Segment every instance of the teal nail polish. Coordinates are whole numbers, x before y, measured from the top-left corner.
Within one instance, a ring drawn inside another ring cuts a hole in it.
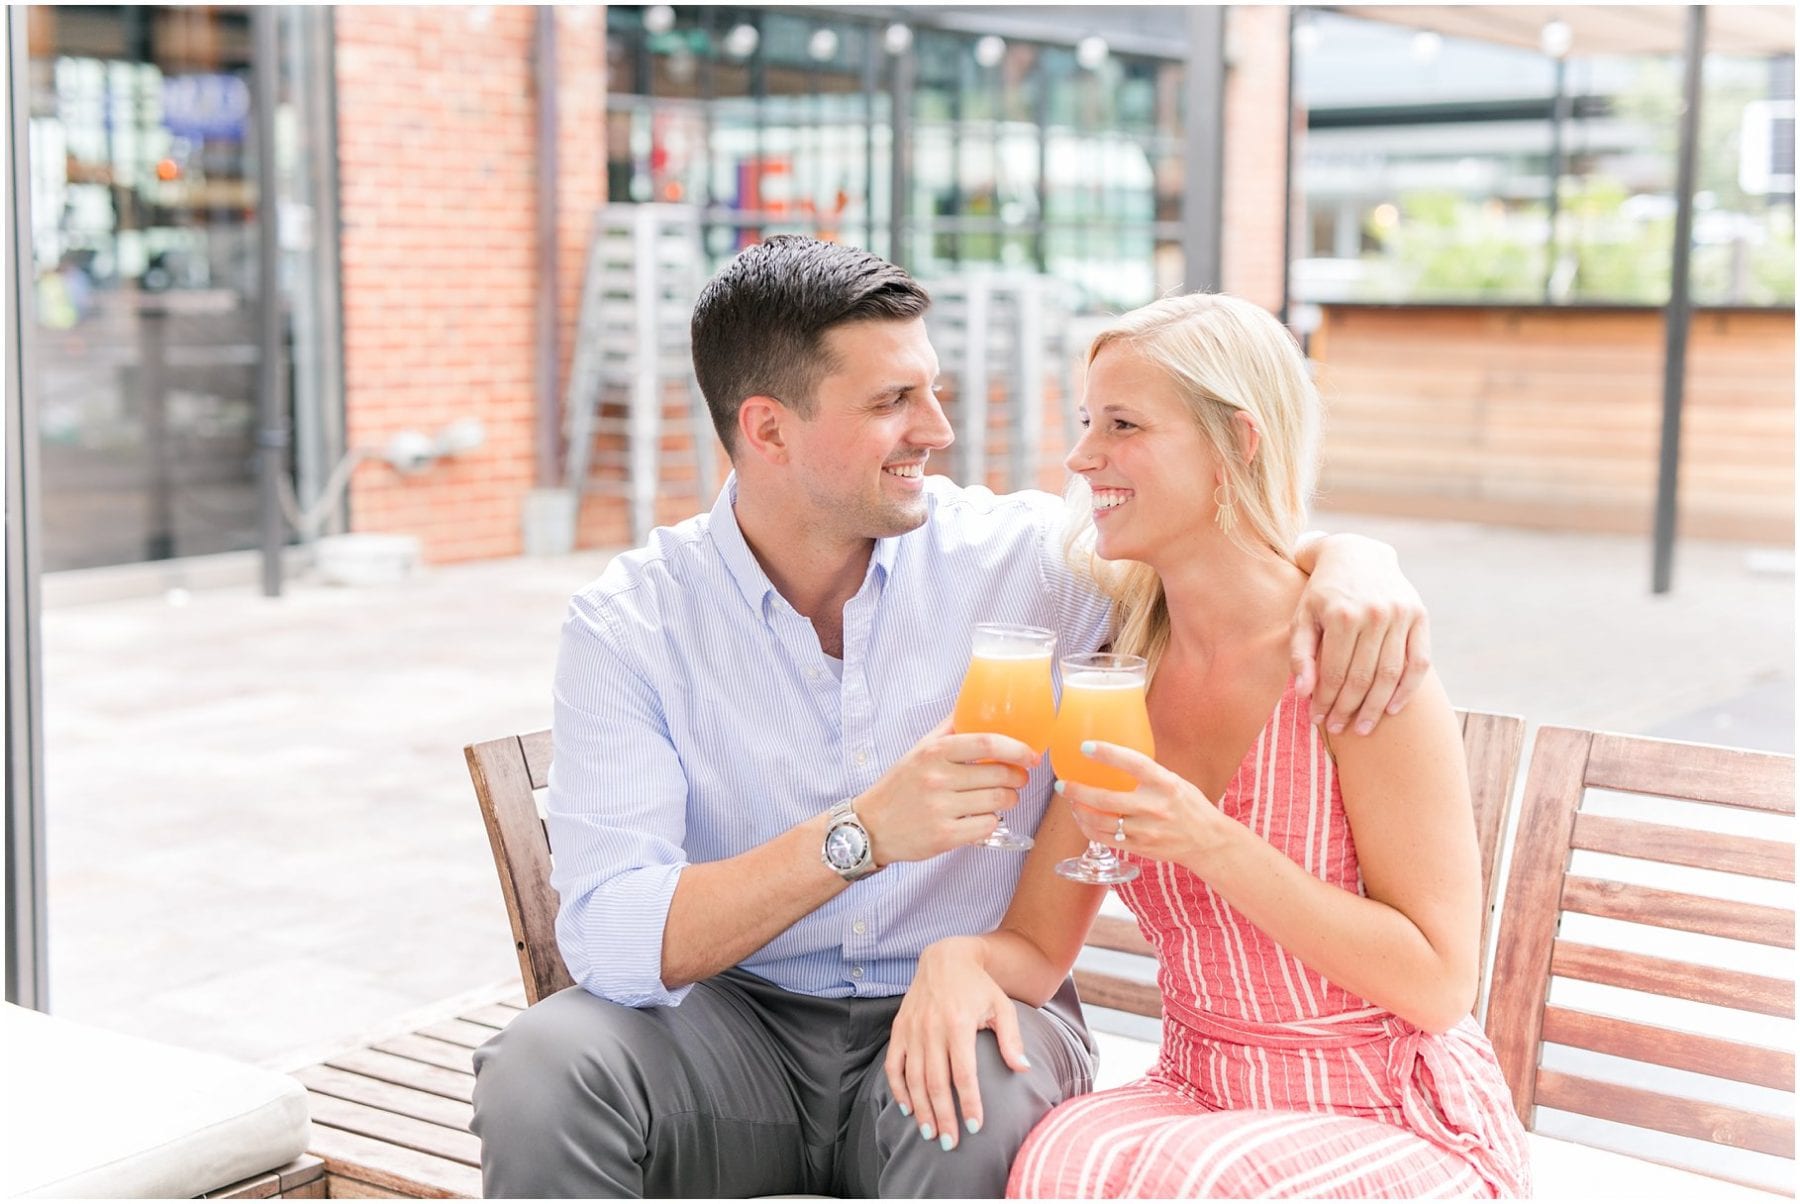
[[[981,1126],[981,1119],[969,1119],[964,1123],[969,1134],[972,1135],[979,1133]]]
[[[910,1117],[912,1113],[910,1106],[903,1102],[898,1102],[898,1109],[903,1117]]]
[[[945,1133],[940,1137],[939,1142],[941,1149],[946,1152],[951,1151],[955,1146],[955,1141],[954,1136],[950,1133]]]
[[[1054,781],[1053,789],[1054,793],[1060,795],[1064,794],[1064,783],[1061,779]]]
[[[934,1127],[927,1123],[920,1124],[920,1132],[923,1139],[929,1142],[934,1139],[936,1135]]]
[[[1085,756],[1092,756],[1096,749],[1096,742],[1091,740],[1082,742],[1080,746],[1081,753]]]

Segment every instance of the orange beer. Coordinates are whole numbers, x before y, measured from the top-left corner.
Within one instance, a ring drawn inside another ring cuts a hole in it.
[[[979,623],[973,633],[971,658],[953,711],[952,724],[956,733],[995,733],[1018,739],[1040,757],[1048,745],[1056,718],[1052,666],[1056,634],[1043,628]],[[1032,837],[1012,831],[1002,819],[981,844],[990,848],[1019,851],[1031,848]]]
[[[1079,753],[1081,743],[1088,740],[1104,741],[1154,756],[1154,746],[1146,704],[1143,674],[1109,669],[1081,669],[1065,676],[1061,705],[1050,746],[1052,765],[1058,778],[1102,789],[1125,792],[1135,789],[1138,781],[1129,773],[1101,764]]]
[[[1154,744],[1146,703],[1147,661],[1139,656],[1094,652],[1062,659],[1063,692],[1050,748],[1052,766],[1058,778],[1101,789],[1127,793],[1139,785],[1134,775],[1096,762],[1079,752],[1083,741],[1103,741],[1154,756]],[[1054,871],[1065,878],[1090,884],[1109,885],[1131,881],[1140,875],[1138,867],[1122,860],[1109,846],[1091,839],[1083,855],[1056,863]]]
[[[972,658],[955,705],[952,724],[958,733],[989,732],[1009,736],[1022,742],[1041,755],[1049,744],[1056,713],[1052,682],[1052,654],[1047,648],[1042,655],[984,655],[978,652]]]

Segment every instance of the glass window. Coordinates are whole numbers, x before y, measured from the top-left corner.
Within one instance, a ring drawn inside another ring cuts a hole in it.
[[[259,356],[258,203],[254,175],[254,77],[248,11],[242,7],[144,8],[124,7],[42,8],[32,21],[30,150],[37,313],[33,361],[38,377],[45,567],[49,571],[253,548],[258,545],[254,433]]]
[[[1297,56],[1296,92],[1309,117],[1303,167],[1308,255],[1294,264],[1294,294],[1311,301],[1404,299],[1663,304],[1670,294],[1681,62],[1677,56],[1575,55],[1561,67],[1537,51],[1445,38],[1432,55],[1420,57],[1407,29],[1315,12],[1314,33]],[[1704,304],[1787,305],[1793,302],[1792,55],[1758,58],[1711,54],[1705,62],[1691,280],[1694,300]]]
[[[1164,280],[1180,281],[1179,62],[1114,54],[1093,71],[1078,66],[1073,49],[1010,38],[979,50],[981,34],[922,26],[913,30],[908,267],[925,279],[984,266],[1065,273],[1090,307],[1128,307],[1154,298]],[[892,202],[892,57],[882,44],[886,24],[846,12],[733,9],[697,9],[662,35],[644,35],[641,6],[608,6],[609,62],[612,73],[609,191],[615,201],[684,200],[706,206],[704,243],[715,264],[753,240],[787,229],[854,241],[886,254]],[[663,42],[693,57],[693,75],[675,91],[666,71],[631,69],[634,57],[653,64]]]

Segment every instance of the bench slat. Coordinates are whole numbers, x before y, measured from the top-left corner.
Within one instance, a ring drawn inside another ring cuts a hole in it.
[[[418,1120],[376,1108],[308,1091],[308,1101],[314,1123],[356,1133],[394,1145],[433,1155],[474,1167],[480,1164],[480,1142],[469,1132]]]
[[[1543,1041],[1790,1092],[1794,1091],[1794,1055],[1790,1052],[1670,1029],[1551,1005],[1544,1010]]]
[[[1608,816],[1578,814],[1571,846],[1577,849],[1778,881],[1793,882],[1795,869],[1793,844]]]
[[[467,1103],[472,1101],[473,1073],[447,1069],[406,1057],[371,1049],[353,1051],[330,1058],[325,1064],[328,1066]]]
[[[1558,940],[1552,947],[1550,974],[1785,1018],[1794,1017],[1794,982],[1769,977],[1617,950],[1605,949]]]
[[[1747,750],[1669,741],[1654,741],[1600,732],[1594,736],[1586,777],[1587,786],[1698,801],[1790,815],[1794,814],[1795,792],[1794,762],[1791,756]]]
[[[1794,945],[1795,923],[1793,911],[1614,881],[1571,875],[1565,879],[1562,906],[1567,911],[1791,949]]]
[[[1095,919],[1085,942],[1089,946],[1129,954],[1151,957],[1155,956],[1153,947],[1144,937],[1135,921],[1114,916],[1098,915]]]
[[[396,1055],[464,1074],[473,1075],[472,1049],[416,1034],[406,1034],[375,1044],[375,1050]]]
[[[319,1094],[380,1109],[418,1120],[467,1131],[473,1116],[470,1104],[328,1067],[310,1067],[294,1075],[310,1090]]]
[[[1162,1014],[1159,990],[1154,983],[1137,982],[1116,975],[1076,969],[1074,975],[1078,993],[1084,1005],[1112,1008],[1151,1018],[1160,1018]]]
[[[520,1009],[501,1004],[491,1004],[465,1013],[459,1018],[470,1023],[484,1025],[493,1029],[505,1028],[519,1013]]]
[[[410,1197],[403,1193],[389,1190],[352,1178],[340,1175],[332,1175],[327,1177],[328,1198],[419,1198],[415,1196]]]
[[[328,1176],[335,1178],[342,1175],[407,1198],[482,1198],[481,1174],[473,1167],[314,1121],[309,1151],[327,1160]]]
[[[419,1035],[432,1038],[473,1050],[484,1044],[497,1033],[495,1028],[458,1019],[451,1019],[430,1024],[418,1030]]]
[[[1793,1157],[1795,1134],[1792,1120],[1557,1072],[1540,1067],[1537,1078],[1537,1103],[1541,1106],[1784,1158]]]

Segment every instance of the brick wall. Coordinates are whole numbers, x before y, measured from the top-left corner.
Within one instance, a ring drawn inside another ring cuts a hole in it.
[[[1234,5],[1227,10],[1224,163],[1222,274],[1224,290],[1278,312],[1282,303],[1284,219],[1287,208],[1286,154],[1288,130],[1288,9],[1284,6],[1260,7]]]
[[[534,324],[536,279],[535,94],[531,57],[534,16],[530,7],[341,7],[336,14],[347,434],[352,447],[379,447],[402,428],[433,434],[456,418],[478,417],[488,429],[486,446],[409,479],[380,461],[362,465],[351,480],[351,529],[420,535],[429,560],[440,562],[517,554],[521,547],[521,507],[534,481]],[[558,13],[562,227],[558,232],[563,358],[567,362],[590,214],[605,192],[603,18],[598,8]]]

